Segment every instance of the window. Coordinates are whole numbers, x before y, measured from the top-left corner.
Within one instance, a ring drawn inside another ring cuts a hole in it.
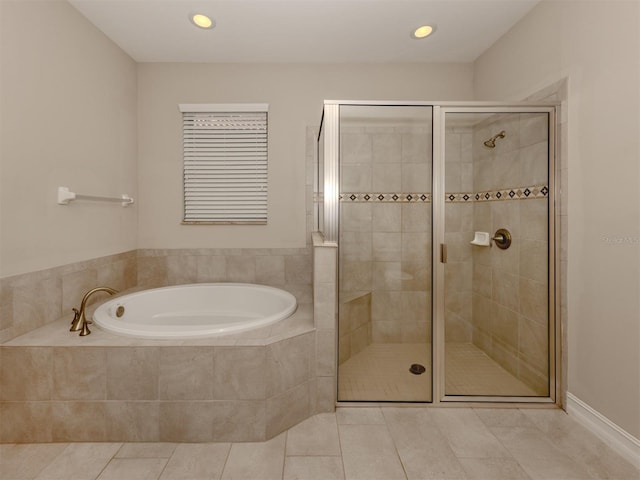
[[[183,120],[184,198],[184,224],[267,224],[267,122],[268,104],[180,104]]]

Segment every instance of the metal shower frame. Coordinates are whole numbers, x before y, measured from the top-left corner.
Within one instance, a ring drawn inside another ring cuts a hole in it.
[[[473,404],[478,402],[500,404],[561,404],[561,347],[560,314],[559,241],[557,237],[559,230],[559,184],[556,180],[559,176],[557,157],[558,102],[451,102],[429,101],[375,101],[325,100],[321,124],[324,145],[323,174],[323,223],[320,227],[324,235],[326,244],[338,245],[339,233],[339,161],[340,105],[351,106],[432,107],[433,142],[432,149],[433,170],[432,281],[432,401],[424,404],[437,405],[442,403]],[[549,197],[548,201],[549,279],[548,293],[549,317],[548,341],[549,349],[549,397],[485,396],[457,396],[445,395],[444,350],[445,346],[444,325],[444,283],[445,265],[441,261],[439,245],[444,245],[445,225],[444,215],[445,199],[444,171],[445,147],[445,117],[446,113],[547,113],[549,117]]]

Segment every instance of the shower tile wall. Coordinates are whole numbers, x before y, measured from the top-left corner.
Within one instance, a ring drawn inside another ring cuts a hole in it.
[[[447,342],[472,343],[538,394],[548,395],[548,303],[548,117],[546,113],[495,115],[474,126],[446,127],[445,190],[445,239],[448,249],[448,260],[445,270],[445,337]],[[353,328],[340,330],[340,364],[356,351],[347,345],[363,348],[364,331],[370,332],[371,343],[421,342],[431,340],[431,207],[430,203],[431,165],[425,161],[431,139],[426,131],[412,131],[396,127],[342,127],[340,141],[340,282],[340,300],[371,297],[371,323],[367,325],[361,317],[356,322],[361,329],[356,339],[343,338],[343,334],[353,336]],[[512,247],[506,250],[469,245],[475,230],[493,233],[500,228],[508,228],[513,236]],[[484,147],[482,142],[504,129],[507,133],[494,150]],[[341,322],[349,309],[341,305]],[[418,201],[419,192],[427,193],[429,198]]]
[[[339,316],[338,314],[340,336],[339,341],[338,362],[341,364],[356,354],[360,352],[372,343],[372,337],[371,292],[351,298],[343,295],[339,307]]]
[[[514,241],[509,249],[471,247],[473,260],[472,283],[472,339],[475,344],[507,370],[540,394],[548,395],[548,197],[523,199],[473,202],[473,230],[493,233],[500,228],[509,229]],[[546,114],[511,115],[495,118],[473,130],[473,191],[479,192],[548,185],[548,130]],[[483,141],[502,130],[507,132],[506,137],[498,141],[496,149],[483,148]]]
[[[445,238],[448,256],[445,272],[445,341],[471,343],[473,330],[472,323],[472,286],[473,258],[469,242],[473,237],[473,226],[474,204],[470,202],[445,202],[445,221],[446,225]],[[455,193],[473,191],[473,133],[472,128],[446,128],[445,135],[445,196]]]
[[[420,195],[431,193],[430,129],[411,127],[342,127],[340,141],[341,155],[340,268],[340,299],[352,299],[371,293],[371,330],[370,343],[427,342],[431,334],[431,203],[419,199]],[[349,357],[344,351],[341,360]]]

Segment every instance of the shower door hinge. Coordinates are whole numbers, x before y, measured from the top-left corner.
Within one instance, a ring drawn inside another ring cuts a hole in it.
[[[446,244],[442,243],[441,245],[440,243],[440,262],[443,263],[447,263],[447,248]]]

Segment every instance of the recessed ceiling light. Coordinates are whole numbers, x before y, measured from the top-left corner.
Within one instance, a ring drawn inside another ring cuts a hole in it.
[[[432,34],[435,30],[435,27],[428,25],[424,25],[417,28],[411,33],[411,37],[415,39],[420,39],[425,38]]]
[[[214,21],[206,15],[197,13],[195,14],[190,14],[189,17],[190,21],[196,26],[203,29],[212,29],[215,25]]]

